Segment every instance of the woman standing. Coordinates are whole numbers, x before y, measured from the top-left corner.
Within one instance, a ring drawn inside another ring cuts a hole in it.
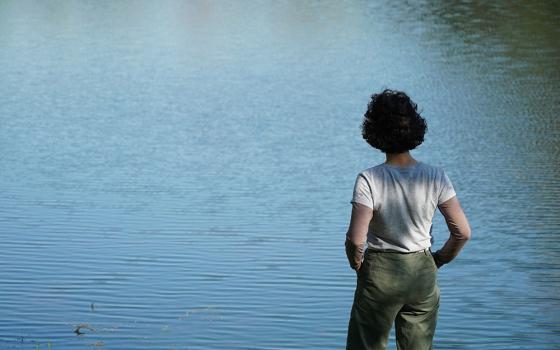
[[[437,269],[455,258],[471,236],[470,228],[450,180],[443,168],[432,166],[414,159],[409,152],[423,142],[427,127],[426,122],[417,111],[417,105],[403,92],[386,89],[371,97],[362,125],[362,137],[373,147],[380,150],[386,154],[387,161],[358,173],[353,191],[351,219],[345,242],[346,252],[350,265],[357,273],[357,284],[348,328],[347,349],[386,349],[389,334],[394,321],[398,349],[431,349],[436,326],[440,295],[437,279]],[[432,254],[432,219],[437,206],[445,218],[451,236],[441,249]]]

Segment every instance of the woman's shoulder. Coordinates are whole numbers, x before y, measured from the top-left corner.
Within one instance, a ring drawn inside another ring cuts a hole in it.
[[[358,176],[362,175],[363,176],[370,176],[376,173],[383,171],[385,167],[383,162],[379,164],[363,169],[358,174]]]
[[[443,171],[443,167],[439,165],[434,165],[429,163],[421,162],[420,163],[423,169],[435,172],[439,172]]]
[[[427,173],[434,176],[435,177],[440,177],[444,175],[445,171],[444,166],[440,165],[436,165],[423,162],[420,162],[420,166],[418,167],[420,171]]]
[[[433,176],[442,176],[445,172],[444,167],[439,165],[435,165],[422,161],[418,161],[414,166],[404,167],[397,167],[389,165],[386,163],[381,163],[364,169],[359,172],[358,175],[359,176],[371,177],[393,171],[403,172],[413,172],[429,174]]]

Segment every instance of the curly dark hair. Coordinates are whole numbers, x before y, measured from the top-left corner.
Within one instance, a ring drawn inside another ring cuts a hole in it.
[[[401,153],[414,149],[424,141],[424,135],[427,130],[427,125],[426,121],[417,110],[417,106],[404,92],[394,90],[386,89],[379,93],[372,95],[362,123],[362,136],[371,146],[380,150],[386,153]]]

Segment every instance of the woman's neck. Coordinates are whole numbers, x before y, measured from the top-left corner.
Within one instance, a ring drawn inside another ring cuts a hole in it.
[[[418,161],[413,158],[410,154],[408,150],[407,152],[399,153],[386,153],[386,162],[384,162],[391,165],[402,166],[409,166],[418,163]]]

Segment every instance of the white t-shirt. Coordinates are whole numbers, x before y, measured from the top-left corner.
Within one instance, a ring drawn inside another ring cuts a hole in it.
[[[421,161],[411,166],[401,167],[383,163],[360,172],[357,177],[354,188],[352,202],[363,204],[374,210],[373,217],[369,225],[368,236],[368,249],[388,251],[411,252],[422,250],[432,246],[432,219],[438,205],[448,200],[456,195],[453,185],[443,168],[429,165]]]

